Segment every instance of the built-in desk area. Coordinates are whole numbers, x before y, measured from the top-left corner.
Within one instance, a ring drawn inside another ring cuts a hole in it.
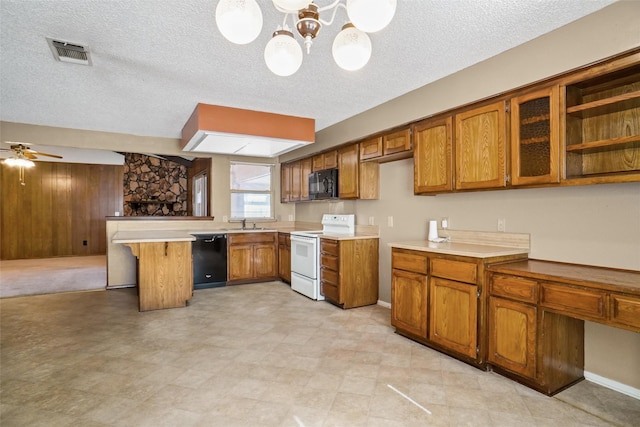
[[[547,394],[554,394],[582,379],[584,374],[584,320],[591,321],[640,333],[640,271],[635,271],[535,260],[530,259],[513,262],[495,264],[488,266],[488,363],[494,370]]]

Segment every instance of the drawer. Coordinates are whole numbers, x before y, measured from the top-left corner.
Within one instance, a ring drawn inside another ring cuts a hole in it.
[[[441,258],[431,258],[431,269],[430,274],[434,276],[471,284],[477,284],[477,265],[474,263]]]
[[[426,275],[428,268],[428,258],[426,252],[416,251],[410,251],[394,249],[392,251],[392,268],[413,272]]]
[[[228,233],[228,244],[230,245],[234,244],[257,243],[276,243],[276,233],[270,232],[259,232],[255,233]]]
[[[339,298],[339,292],[338,287],[330,283],[323,281],[321,281],[321,291],[325,298],[335,302],[337,303],[341,303],[340,299]]]
[[[325,253],[333,255],[337,257],[339,254],[339,248],[338,241],[334,240],[325,239],[323,238],[320,243],[320,247],[321,253]]]
[[[601,321],[606,319],[606,300],[607,296],[605,292],[582,288],[578,288],[562,285],[542,282],[540,286],[540,305],[547,308],[563,311],[568,315],[584,319],[592,319]]]
[[[503,297],[519,301],[536,304],[538,297],[538,285],[536,281],[524,278],[513,276],[509,276],[497,274],[493,274],[491,277],[489,290],[491,295]]]
[[[640,333],[640,297],[626,296],[613,293],[610,296],[610,304],[611,322],[616,325],[620,325]]]
[[[321,267],[324,268],[330,269],[336,271],[338,271],[338,257],[336,256],[324,253],[321,253],[320,258]]]
[[[339,284],[339,280],[338,273],[339,272],[325,268],[321,268],[320,275],[321,281],[330,283],[336,286]]]

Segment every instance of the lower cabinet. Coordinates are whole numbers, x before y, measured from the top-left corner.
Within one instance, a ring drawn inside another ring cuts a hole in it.
[[[321,254],[321,267],[320,271],[321,291],[326,300],[345,309],[367,305],[376,304],[378,299],[378,239],[341,239],[321,238],[320,246]]]
[[[397,269],[394,269],[392,275],[391,300],[391,322],[392,326],[423,338],[427,338],[428,291],[426,275]]]
[[[535,305],[530,305],[491,296],[489,300],[489,343],[488,362],[529,378],[535,378],[536,372],[537,309]]]
[[[266,233],[239,233],[229,234],[228,239],[228,276],[229,281],[256,280],[271,280],[277,278],[277,250],[276,233],[268,232]]]
[[[477,323],[478,301],[477,286],[475,285],[448,280],[435,277],[430,277],[429,282],[430,309],[429,318],[429,337],[431,341],[452,350],[475,359],[478,350],[477,343]]]
[[[291,280],[291,248],[290,233],[278,233],[278,274],[281,280],[282,280],[290,284]]]
[[[398,333],[453,356],[480,368],[486,367],[486,314],[486,303],[481,292],[485,285],[484,265],[505,257],[478,258],[427,252],[393,247],[392,251],[391,322]],[[517,258],[522,258],[527,255],[513,255]]]
[[[488,362],[495,370],[546,394],[553,394],[582,379],[584,362],[584,321],[546,310],[538,305],[538,299],[549,284],[526,278],[501,274],[489,273],[488,340]]]

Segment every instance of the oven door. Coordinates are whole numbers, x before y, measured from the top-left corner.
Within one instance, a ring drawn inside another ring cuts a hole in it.
[[[311,279],[317,279],[318,275],[318,262],[319,253],[318,249],[319,245],[318,237],[302,236],[291,233],[291,271],[300,275],[305,276]]]

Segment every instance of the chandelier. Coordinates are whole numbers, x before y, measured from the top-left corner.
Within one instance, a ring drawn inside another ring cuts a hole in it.
[[[345,9],[349,19],[333,41],[332,54],[337,66],[349,71],[358,70],[365,66],[371,57],[372,47],[368,33],[380,31],[388,25],[394,16],[397,0],[345,0],[346,4],[340,0],[336,0],[327,6],[319,7],[311,0],[272,0],[274,7],[284,15],[282,25],[277,28],[264,50],[264,58],[268,68],[277,76],[290,76],[300,68],[303,58],[302,48],[294,37],[293,27],[302,38],[307,54],[310,54],[312,44],[323,25],[331,26],[339,9]],[[256,0],[220,0],[216,9],[216,23],[223,36],[228,40],[237,44],[248,44],[257,38],[261,31],[263,23],[262,11]],[[330,12],[330,19],[326,20],[319,18],[325,12]],[[292,22],[292,28],[287,25],[288,19]]]

